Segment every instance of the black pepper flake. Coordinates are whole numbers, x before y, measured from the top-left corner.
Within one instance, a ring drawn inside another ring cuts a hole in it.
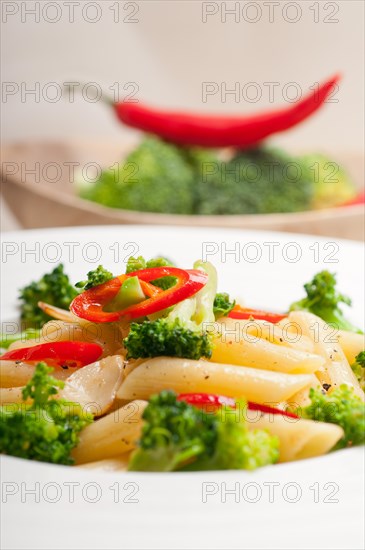
[[[17,365],[21,364],[22,361],[18,360],[14,362],[16,363],[15,364]]]
[[[331,386],[331,384],[324,383],[322,386],[327,392],[330,388]]]
[[[211,376],[207,375],[203,378],[206,380],[210,378],[210,377]]]
[[[61,368],[64,370],[68,370],[69,367],[66,365],[62,365],[61,363]]]

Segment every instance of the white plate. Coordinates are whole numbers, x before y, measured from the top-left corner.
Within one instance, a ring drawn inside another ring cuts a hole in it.
[[[264,468],[253,472],[200,472],[185,474],[161,474],[107,473],[40,464],[2,456],[2,548],[11,549],[177,548],[236,549],[363,549],[363,488],[364,454],[360,447],[314,459]],[[1,298],[3,323],[16,319],[16,290],[63,260],[73,282],[83,279],[87,271],[100,263],[114,271],[123,271],[123,261],[129,254],[151,256],[163,253],[185,267],[205,255],[218,269],[220,290],[245,298],[247,305],[281,311],[303,294],[302,285],[316,272],[324,268],[338,272],[339,288],[354,299],[354,306],[349,313],[353,323],[364,323],[364,255],[361,243],[300,235],[232,230],[128,226],[95,227],[28,231],[3,234],[2,247],[2,279]]]

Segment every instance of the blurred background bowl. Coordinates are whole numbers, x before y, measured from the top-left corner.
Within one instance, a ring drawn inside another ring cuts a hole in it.
[[[230,215],[200,216],[152,213],[132,211],[110,208],[77,197],[75,184],[80,167],[88,166],[90,171],[96,171],[95,166],[100,167],[112,166],[115,162],[121,160],[134,146],[136,142],[108,143],[104,141],[100,143],[83,141],[65,144],[48,142],[21,143],[5,147],[2,151],[2,191],[8,205],[19,224],[25,228],[34,228],[56,226],[113,224],[145,224],[250,228],[313,234],[361,240],[364,236],[365,221],[364,205],[357,205],[308,211],[297,213],[283,213],[252,215]],[[345,167],[360,190],[364,187],[363,174],[364,156],[359,153],[331,155]]]

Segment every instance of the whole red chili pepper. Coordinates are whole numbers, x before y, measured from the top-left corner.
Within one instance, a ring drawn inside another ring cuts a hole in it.
[[[339,75],[335,75],[305,97],[287,107],[252,115],[240,116],[222,116],[200,115],[188,113],[171,111],[160,111],[135,102],[121,102],[113,104],[118,117],[124,124],[149,133],[155,134],[164,139],[180,145],[185,145],[209,147],[237,147],[241,148],[254,146],[272,134],[284,131],[298,124],[303,121],[320,108],[334,88],[340,77]]]

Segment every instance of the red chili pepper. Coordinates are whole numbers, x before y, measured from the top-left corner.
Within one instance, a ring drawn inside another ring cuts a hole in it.
[[[208,412],[213,412],[220,409],[224,405],[232,408],[236,408],[236,402],[234,398],[219,395],[202,393],[191,393],[189,394],[180,394],[177,398],[178,401],[183,401],[198,408],[207,409]],[[257,411],[290,417],[293,418],[298,418],[298,416],[292,413],[279,409],[264,405],[251,402],[247,402],[247,406],[249,410]]]
[[[247,320],[253,318],[253,319],[262,320],[272,323],[277,323],[288,316],[287,315],[275,313],[252,309],[247,308],[243,308],[240,306],[235,306],[228,315],[229,318],[241,320]]]
[[[114,104],[115,111],[120,121],[127,125],[159,136],[164,139],[180,145],[191,145],[207,147],[237,147],[241,148],[254,146],[272,134],[284,131],[302,122],[320,108],[334,88],[340,77],[336,75],[325,82],[312,92],[303,98],[287,107],[252,115],[240,116],[223,116],[199,115],[189,113],[162,111],[145,106],[140,103],[122,102]]]
[[[212,394],[202,393],[186,393],[184,394],[179,394],[177,398],[178,401],[183,401],[198,408],[206,408],[211,411],[216,410],[225,405],[229,407],[236,408],[236,402],[234,398]]]
[[[59,341],[57,342],[40,344],[32,347],[20,348],[8,351],[0,357],[0,360],[8,360],[30,362],[34,362],[45,361],[48,365],[66,367],[79,368],[94,362],[99,359],[103,351],[101,346],[97,344],[79,341]]]
[[[298,416],[293,413],[287,411],[264,405],[251,402],[248,402],[248,408],[249,410],[258,411],[269,414],[279,415],[286,416],[292,418],[299,418]]]
[[[206,284],[208,277],[207,273],[197,270],[187,270],[166,266],[141,270],[117,277],[82,293],[75,298],[70,306],[71,311],[78,317],[97,323],[102,323],[118,321],[122,317],[128,317],[133,319],[149,315],[170,307],[194,295]],[[129,277],[137,276],[141,283],[142,288],[149,297],[140,303],[130,306],[123,310],[112,312],[107,312],[102,309],[116,297],[123,282]],[[147,284],[151,281],[166,276],[174,276],[177,280],[176,284],[168,290],[152,290],[155,286]],[[149,295],[147,291],[144,285],[148,285]]]

